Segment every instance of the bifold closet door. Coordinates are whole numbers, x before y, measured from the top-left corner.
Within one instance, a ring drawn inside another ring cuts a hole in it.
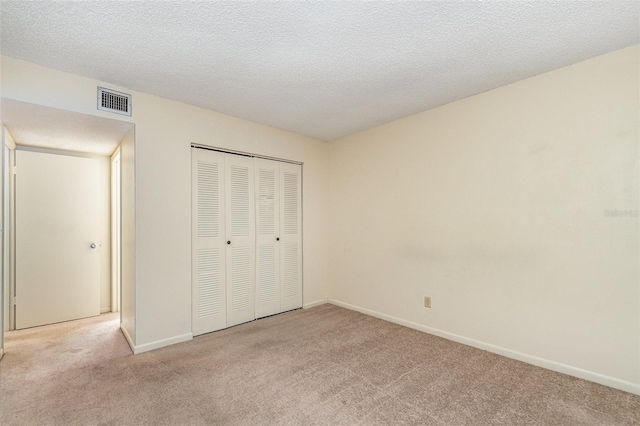
[[[226,243],[224,186],[225,178],[225,154],[199,149],[192,149],[192,331],[195,336],[227,327],[225,266]]]
[[[280,163],[276,161],[260,159],[254,159],[256,188],[256,260],[257,264],[256,273],[256,304],[255,308],[256,318],[260,318],[281,312],[280,307],[280,244],[279,240],[280,224],[280,187],[279,183],[280,175]]]
[[[254,185],[254,158],[227,154],[225,158],[226,169],[225,177],[226,239],[227,237],[226,264],[227,288],[227,327],[250,321],[255,319],[255,212]]]
[[[301,188],[301,165],[286,163],[280,163],[280,219],[281,227],[280,234],[281,296],[281,312],[302,307],[302,224],[301,215],[302,211]]]
[[[192,331],[194,335],[203,334],[282,312],[302,307],[302,231],[301,166],[272,160],[261,159],[201,149],[192,149]]]

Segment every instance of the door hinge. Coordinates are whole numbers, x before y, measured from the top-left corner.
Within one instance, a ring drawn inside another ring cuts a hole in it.
[[[13,175],[17,175],[17,166],[13,166],[12,169],[12,171]]]
[[[16,306],[17,304],[17,297],[15,296],[13,296],[11,302],[13,306]]]

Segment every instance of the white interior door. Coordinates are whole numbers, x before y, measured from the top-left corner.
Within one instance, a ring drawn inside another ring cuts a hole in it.
[[[17,168],[16,183],[16,325],[19,329],[92,316],[100,315],[99,212],[99,162],[93,159],[18,150],[16,161]]]
[[[302,228],[301,169],[301,165],[291,164],[282,162],[280,166],[280,214],[281,230],[280,234],[281,266],[281,312],[302,307]]]
[[[280,309],[280,250],[279,246],[280,218],[279,212],[280,208],[279,195],[280,190],[279,179],[279,162],[275,161],[255,158],[254,162],[255,166],[256,196],[256,261],[257,265],[256,272],[256,296],[255,317],[259,318],[279,313]]]
[[[198,335],[227,327],[226,306],[225,257],[226,252],[225,227],[225,205],[224,188],[225,154],[201,149],[192,149],[192,333]]]
[[[227,240],[226,259],[227,302],[227,327],[255,319],[255,223],[253,158],[235,155],[225,154],[225,161],[226,166],[225,179],[226,238]]]

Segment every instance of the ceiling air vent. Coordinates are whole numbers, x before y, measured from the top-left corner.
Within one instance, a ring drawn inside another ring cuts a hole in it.
[[[124,115],[131,116],[131,95],[123,93],[100,87],[98,87],[98,110],[102,110]]]

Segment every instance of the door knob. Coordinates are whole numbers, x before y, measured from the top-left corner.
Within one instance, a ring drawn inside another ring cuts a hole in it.
[[[278,236],[276,239],[276,241],[279,241],[280,240]]]
[[[97,244],[95,243],[93,243],[89,246],[93,249],[95,249],[97,246]]]
[[[231,241],[227,241],[227,244],[230,245],[231,243]]]

